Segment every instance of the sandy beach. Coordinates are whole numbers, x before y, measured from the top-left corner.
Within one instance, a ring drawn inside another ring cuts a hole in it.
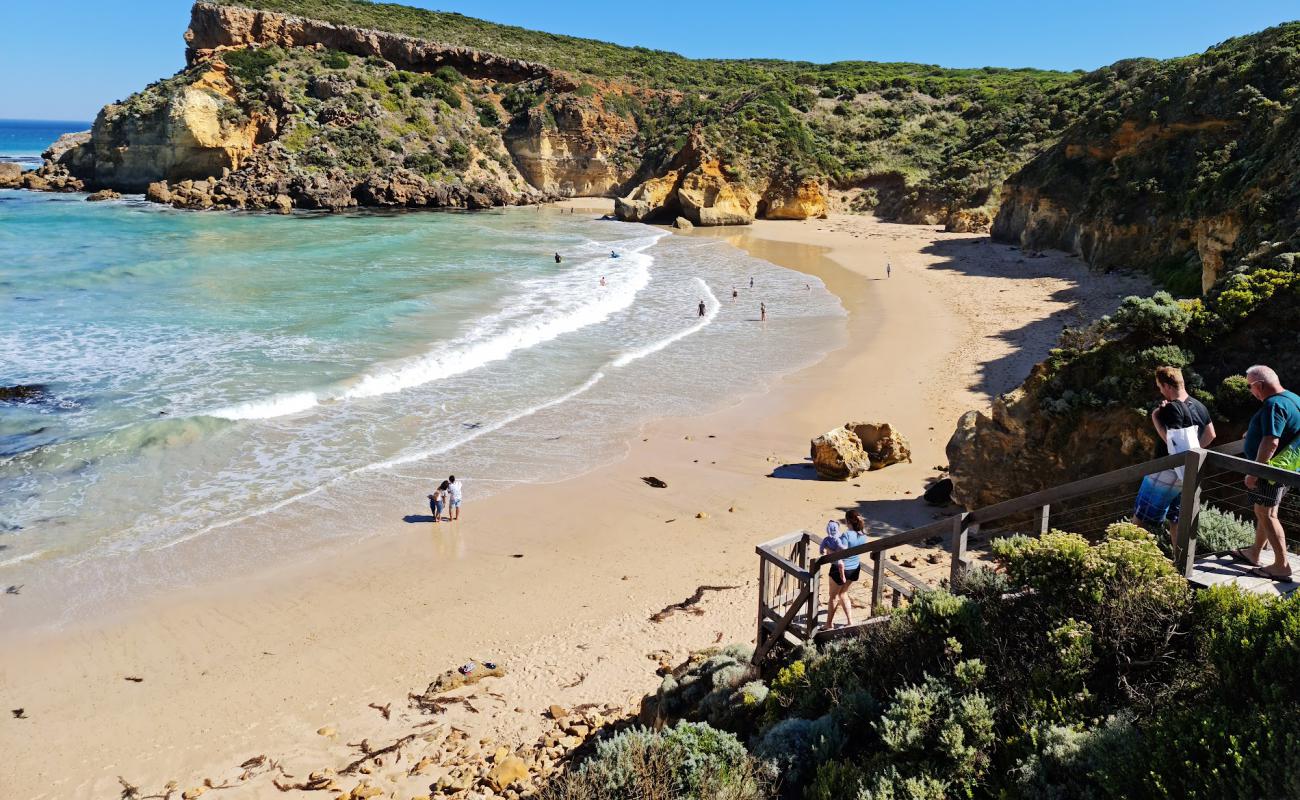
[[[417,525],[375,518],[383,535],[324,560],[187,591],[64,632],[15,636],[0,654],[0,708],[24,710],[0,721],[0,790],[8,798],[118,797],[125,780],[148,794],[230,782],[218,797],[285,797],[266,770],[240,782],[241,762],[263,754],[298,777],[351,762],[362,739],[377,747],[436,724],[456,725],[488,750],[533,741],[546,727],[548,705],[612,704],[629,709],[658,684],[657,665],[715,643],[748,642],[754,637],[756,543],[859,508],[875,533],[908,529],[942,514],[918,498],[946,461],[943,449],[959,415],[1014,387],[1047,352],[1062,329],[1110,312],[1124,296],[1148,289],[1141,277],[1091,274],[1079,260],[1055,252],[1036,259],[981,236],[837,215],[827,219],[691,231],[680,235],[717,237],[758,257],[820,278],[846,307],[845,344],[815,364],[707,416],[661,419],[644,427],[617,462],[563,482],[511,488],[479,503],[470,494],[457,524]],[[847,482],[816,482],[807,460],[809,439],[848,420],[889,421],[910,440],[914,460]],[[498,661],[508,672],[459,694],[471,699],[433,718],[407,706],[408,693],[419,693],[439,673],[473,659]],[[405,799],[428,793],[428,777],[407,775],[419,747],[367,777],[391,796]],[[652,623],[650,616],[703,587],[711,587],[696,607]],[[558,206],[581,213],[608,210],[610,201],[578,200]],[[780,335],[779,299],[755,335]],[[8,614],[22,614],[26,595],[0,596]],[[649,488],[642,476],[659,476],[669,488]]]

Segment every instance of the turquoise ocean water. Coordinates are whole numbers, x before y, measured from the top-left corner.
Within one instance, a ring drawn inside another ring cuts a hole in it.
[[[428,513],[424,495],[449,471],[465,477],[467,503],[517,482],[552,481],[617,457],[644,420],[712,408],[814,360],[836,341],[843,310],[818,281],[748,256],[716,240],[666,235],[661,229],[527,209],[471,213],[363,213],[329,216],[183,212],[132,199],[86,204],[83,196],[0,190],[0,384],[36,386],[29,399],[0,403],[0,584],[57,584],[84,605],[118,592],[191,583],[268,563],[319,544],[365,537],[378,526],[357,508],[393,519]],[[768,304],[770,322],[757,323],[758,301]]]
[[[91,122],[0,119],[0,161],[15,161],[32,168],[39,166],[41,153],[60,136],[66,133],[87,130],[91,127]]]

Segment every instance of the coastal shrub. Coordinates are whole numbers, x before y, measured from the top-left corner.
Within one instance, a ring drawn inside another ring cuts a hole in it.
[[[1185,333],[1192,317],[1188,307],[1167,292],[1161,291],[1150,297],[1126,297],[1120,307],[1110,318],[1113,324],[1122,330],[1149,341],[1168,341]]]
[[[1248,546],[1254,543],[1255,531],[1253,526],[1230,512],[1223,512],[1211,506],[1203,506],[1199,512],[1197,535],[1197,553],[1214,553]]]
[[[830,714],[812,720],[794,716],[780,721],[759,738],[753,749],[754,757],[760,761],[766,774],[790,784],[801,785],[812,776],[820,765],[836,757],[846,742],[843,733]]]
[[[757,679],[757,671],[750,663],[752,648],[747,645],[730,645],[720,650],[713,649],[692,653],[686,663],[664,677],[650,705],[654,711],[654,718],[668,722],[679,720],[704,721],[716,728],[746,734],[753,726],[769,694],[767,686]]]
[[[1257,407],[1257,403],[1251,395],[1247,379],[1242,375],[1229,375],[1221,381],[1214,395],[1214,409],[1220,414],[1230,419],[1241,419],[1248,418]]]
[[[287,53],[276,45],[263,48],[252,47],[222,51],[221,58],[240,81],[247,83],[257,83],[263,80],[271,67],[281,62]]]
[[[456,171],[461,171],[468,166],[470,159],[470,151],[468,146],[463,141],[457,140],[453,140],[448,146],[443,156],[444,161],[448,167]]]
[[[350,65],[351,61],[349,55],[341,51],[335,50],[330,50],[321,58],[321,63],[326,67],[330,69],[340,70],[345,69]]]
[[[920,684],[906,686],[895,694],[876,726],[882,748],[868,765],[869,785],[878,796],[890,796],[881,792],[911,791],[920,788],[929,793],[937,783],[950,796],[966,795],[988,769],[995,740],[993,707],[977,687],[983,676],[982,666],[959,661],[958,668],[945,675],[927,675]]]
[[[671,800],[675,798],[698,800],[758,800],[766,795],[765,785],[744,747],[734,736],[702,724],[685,722],[658,732],[636,727],[597,744],[594,755],[543,794],[555,800],[594,800],[599,797],[614,800]]]

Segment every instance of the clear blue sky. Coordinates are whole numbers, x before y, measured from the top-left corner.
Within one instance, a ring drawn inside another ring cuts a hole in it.
[[[1225,39],[1300,17],[1300,0],[1098,0],[1082,5],[1051,0],[1007,0],[985,4],[968,0],[780,0],[739,0],[651,5],[605,0],[413,0],[408,4],[457,12],[531,28],[679,52],[692,57],[770,57],[824,62],[849,59],[922,62],[958,67],[986,66],[1091,69],[1133,56],[1167,57],[1194,53]],[[181,67],[190,4],[184,0],[4,0],[0,37],[0,118],[91,119],[102,104],[120,99],[153,80],[173,74]]]

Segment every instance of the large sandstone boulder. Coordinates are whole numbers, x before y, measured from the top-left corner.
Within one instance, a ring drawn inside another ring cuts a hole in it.
[[[10,188],[19,186],[22,176],[22,169],[20,164],[12,162],[0,162],[0,188]]]
[[[119,199],[121,194],[111,189],[102,189],[93,193],[86,197],[86,201],[92,202]]]
[[[859,440],[863,449],[870,461],[870,469],[874,470],[898,463],[911,461],[910,447],[905,437],[896,431],[887,423],[850,422],[844,427],[855,434]]]
[[[825,188],[821,182],[811,177],[791,186],[783,181],[775,181],[769,186],[760,203],[761,215],[766,219],[801,220],[813,218],[827,218],[829,205]]]
[[[67,156],[77,148],[87,144],[91,141],[92,131],[86,131],[67,133],[62,135],[42,153],[42,159],[56,164],[64,163]]]
[[[659,216],[666,216],[676,208],[676,189],[681,172],[674,170],[661,176],[649,179],[637,186],[625,197],[617,198],[615,202],[615,215],[623,221],[643,222]]]
[[[707,226],[752,224],[757,206],[757,197],[742,185],[728,180],[722,173],[720,165],[717,161],[705,161],[696,169],[687,174],[676,193],[683,215],[696,225]]]
[[[856,434],[844,427],[840,427],[827,432],[811,440],[811,455],[818,478],[825,480],[845,480],[856,477],[869,470],[871,466],[869,458],[862,448],[862,443]]]
[[[980,208],[957,210],[949,214],[945,220],[945,231],[957,233],[989,233],[993,220],[992,216],[987,209]]]

